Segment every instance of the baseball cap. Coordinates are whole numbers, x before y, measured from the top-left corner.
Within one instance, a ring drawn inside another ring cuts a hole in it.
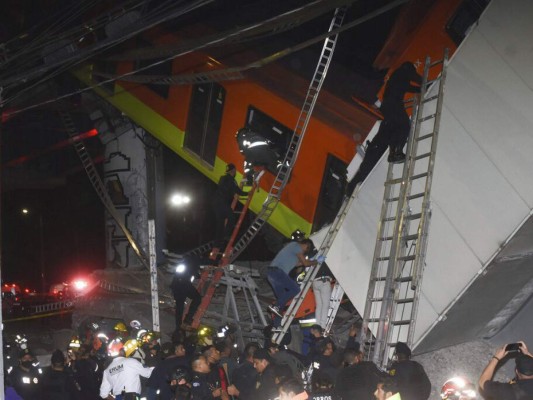
[[[403,354],[410,358],[411,354],[411,350],[405,342],[397,342],[395,349],[396,353],[399,354]]]

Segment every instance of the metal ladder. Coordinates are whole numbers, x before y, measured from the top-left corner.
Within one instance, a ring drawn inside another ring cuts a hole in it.
[[[117,211],[107,191],[103,182],[98,173],[90,155],[87,150],[82,140],[73,140],[72,144],[76,151],[86,172],[88,177],[100,199],[108,212],[123,232],[132,248],[139,259],[144,266],[149,270],[149,263],[147,258],[140,247],[135,241],[131,233],[125,225],[122,217]],[[59,111],[60,118],[67,131],[68,135],[72,139],[79,134],[69,113],[64,111]]]
[[[298,311],[308,292],[311,288],[314,280],[322,264],[323,263],[318,263],[317,265],[310,267],[306,273],[301,285],[300,293],[294,297],[290,304],[281,321],[280,330],[273,334],[272,341],[279,344],[289,329]],[[333,243],[340,228],[346,216],[352,202],[359,190],[355,190],[351,197],[346,197],[343,202],[339,211],[335,219],[329,228],[320,246],[317,254],[320,255],[326,256]]]
[[[289,180],[292,169],[297,159],[301,144],[305,134],[313,110],[331,62],[338,36],[338,33],[326,38],[323,47],[313,78],[309,86],[289,147],[282,164],[270,189],[267,198],[255,219],[248,229],[234,246],[229,257],[230,262],[236,259],[256,235],[266,222],[275,209],[281,199],[281,195],[285,187]],[[342,25],[346,12],[346,6],[336,9],[332,20],[329,27],[328,32],[334,31]]]
[[[338,35],[335,34],[325,40],[319,61],[310,85],[286,154],[266,199],[255,219],[247,230],[236,243],[234,242],[244,215],[243,213],[237,223],[231,238],[222,256],[221,264],[216,268],[210,280],[208,270],[203,272],[197,289],[201,291],[206,284],[208,285],[203,295],[202,301],[193,319],[192,328],[198,327],[203,316],[207,310],[216,289],[216,285],[223,275],[225,266],[234,261],[254,238],[274,211],[281,198],[281,194],[289,180],[292,169],[296,161],[305,132],[332,59]],[[346,12],[346,6],[336,9],[332,20],[330,24],[329,31],[335,30],[341,26]],[[252,199],[249,195],[245,208]],[[254,186],[258,185],[254,181]]]
[[[392,356],[397,342],[402,341],[412,346],[422,277],[425,261],[429,223],[431,215],[430,196],[443,99],[443,95],[448,59],[448,52],[446,48],[443,59],[432,63],[429,57],[426,57],[420,95],[414,103],[411,121],[411,128],[406,153],[406,161],[402,164],[389,164],[369,284],[363,318],[362,343],[366,343],[365,356],[372,359],[379,367],[385,368]],[[439,68],[441,73],[429,71],[434,68]],[[438,76],[433,80],[429,80],[429,74]],[[373,333],[375,337],[366,337]]]
[[[192,328],[197,328],[209,305],[215,292],[217,286],[224,274],[225,268],[230,262],[228,256],[231,252],[232,248],[250,205],[252,198],[259,186],[259,179],[265,171],[261,171],[258,179],[254,180],[246,198],[243,208],[239,213],[239,217],[236,223],[231,236],[223,253],[219,265],[209,267],[204,269],[197,286],[198,291],[202,294],[202,300],[200,305],[197,310],[192,323]],[[216,265],[216,259],[219,254],[219,249],[214,247],[211,251],[210,257]],[[231,206],[233,212],[235,212],[238,200],[236,195]],[[244,178],[240,186],[242,190],[246,181]]]

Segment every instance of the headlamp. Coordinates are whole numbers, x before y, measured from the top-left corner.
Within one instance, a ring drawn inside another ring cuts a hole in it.
[[[179,274],[180,274],[184,273],[186,269],[186,265],[183,263],[181,263],[177,265],[176,268],[175,272]]]

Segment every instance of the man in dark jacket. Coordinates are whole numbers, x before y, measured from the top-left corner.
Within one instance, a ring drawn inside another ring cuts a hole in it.
[[[370,361],[364,361],[362,352],[354,348],[345,350],[343,359],[345,368],[339,371],[336,378],[335,389],[336,395],[343,400],[347,399],[374,400],[374,394],[376,387],[383,375],[374,363]]]
[[[411,355],[411,351],[405,342],[398,342],[396,346],[395,352],[397,359],[392,365],[389,371],[389,375],[393,376],[398,385],[400,395],[403,400],[428,400],[431,390],[431,383],[422,365],[417,362],[410,359]]]
[[[45,370],[42,379],[42,400],[80,400],[80,387],[69,373],[65,369],[65,357],[60,349],[54,351],[51,358],[51,366]]]
[[[254,367],[258,374],[258,378],[256,382],[256,389],[253,398],[257,400],[269,400],[278,397],[278,388],[275,381],[275,375],[274,366],[270,357],[267,351],[263,349],[260,349],[255,352],[253,359]]]
[[[175,343],[173,346],[173,352],[156,366],[147,382],[148,392],[147,400],[153,400],[157,399],[162,400],[169,400],[173,398],[173,395],[171,385],[171,374],[179,367],[189,369],[190,359],[185,354],[185,349],[182,343]],[[159,393],[159,397],[157,397],[157,393]]]
[[[201,260],[200,258],[194,255],[187,255],[176,265],[173,279],[170,286],[176,303],[175,314],[175,320],[176,332],[180,329],[183,321],[184,324],[191,324],[197,309],[201,303],[201,296],[193,284],[194,277],[198,274],[200,268]],[[191,303],[187,314],[183,320],[183,313],[185,302],[187,298],[191,299]]]
[[[216,246],[222,247],[223,241],[229,239],[236,223],[236,218],[231,206],[235,195],[246,196],[247,192],[242,191],[235,180],[236,172],[236,168],[234,164],[228,164],[226,168],[226,174],[220,178],[214,200],[214,208],[216,220]]]
[[[347,196],[352,194],[357,184],[364,181],[389,146],[389,154],[388,161],[394,163],[404,162],[406,156],[402,151],[408,137],[410,129],[410,120],[404,105],[404,97],[407,92],[414,93],[420,93],[420,86],[413,85],[412,82],[420,85],[422,81],[421,77],[417,72],[415,66],[409,62],[405,62],[397,69],[392,74],[387,82],[380,109],[384,118],[375,137],[367,145],[364,158],[357,172],[347,186],[346,192]]]
[[[17,366],[11,371],[10,376],[13,387],[18,394],[25,400],[40,400],[42,393],[41,387],[42,381],[42,370],[37,367],[38,363],[29,349],[25,349],[20,352],[19,359],[19,365]]]
[[[231,377],[231,381],[238,391],[237,397],[241,400],[250,400],[254,399],[255,386],[258,376],[258,374],[254,367],[253,360],[254,354],[260,347],[258,343],[254,342],[249,342],[244,349],[244,360],[234,371]]]

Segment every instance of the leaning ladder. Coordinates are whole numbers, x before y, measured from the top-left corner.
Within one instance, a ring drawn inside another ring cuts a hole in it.
[[[123,232],[135,253],[143,265],[148,269],[150,268],[148,259],[141,248],[136,242],[131,233],[125,224],[122,216],[120,215],[111,199],[101,178],[83,141],[79,140],[73,140],[72,144],[78,155],[90,181],[97,194],[111,217],[112,217]],[[69,113],[61,110],[59,113],[61,121],[65,127],[70,138],[74,139],[79,133]]]
[[[281,321],[280,330],[273,335],[272,341],[279,344],[285,335],[289,330],[291,325],[313,282],[322,264],[318,263],[317,265],[309,268],[300,287],[301,287],[300,293],[294,297],[290,304]],[[351,197],[346,197],[343,202],[339,211],[335,219],[329,228],[322,242],[317,254],[319,255],[326,256],[334,241],[337,234],[340,229],[352,202],[359,190],[355,190]]]
[[[282,193],[288,182],[295,163],[312,113],[332,59],[337,40],[339,34],[334,34],[325,40],[317,67],[311,82],[292,137],[286,155],[260,211],[246,232],[235,242],[233,241],[238,231],[239,222],[222,257],[220,264],[216,269],[193,320],[192,326],[197,327],[206,311],[213,296],[216,288],[216,284],[222,277],[225,266],[237,258],[258,233],[272,214],[280,201]],[[344,6],[336,9],[329,27],[329,32],[336,30],[342,25],[347,8]],[[203,275],[199,285],[204,286],[204,282],[208,281],[207,275]]]
[[[428,56],[425,61],[421,92],[413,109],[411,128],[406,153],[406,161],[403,165],[389,164],[368,290],[363,319],[362,342],[367,343],[366,356],[384,369],[391,358],[397,342],[402,341],[412,345],[422,276],[425,263],[429,222],[431,214],[430,195],[441,114],[448,56],[446,49],[443,59],[432,63]],[[433,68],[441,69],[440,75],[430,72]],[[429,80],[429,75],[437,75],[437,79]],[[367,337],[372,332],[376,337]]]

